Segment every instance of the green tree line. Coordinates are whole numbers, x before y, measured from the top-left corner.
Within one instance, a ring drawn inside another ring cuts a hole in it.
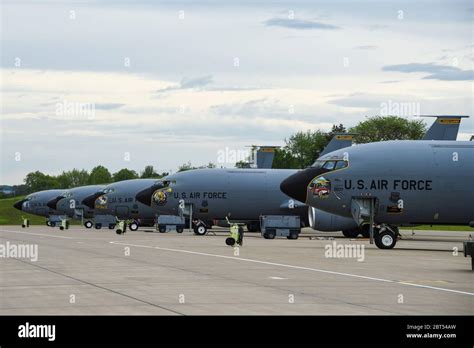
[[[87,185],[106,184],[125,180],[141,178],[160,178],[169,174],[167,173],[157,173],[152,165],[148,165],[139,175],[136,171],[124,168],[112,174],[105,166],[98,165],[89,172],[85,170],[73,169],[69,171],[64,171],[60,174],[56,176],[45,174],[39,171],[29,173],[24,180],[26,188],[26,193],[28,193],[55,188],[62,189],[70,188]]]

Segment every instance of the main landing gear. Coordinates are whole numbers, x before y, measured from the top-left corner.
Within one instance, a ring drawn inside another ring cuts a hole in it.
[[[391,249],[396,245],[398,234],[399,236],[399,231],[397,227],[384,224],[374,227],[374,241],[377,247],[381,249]]]

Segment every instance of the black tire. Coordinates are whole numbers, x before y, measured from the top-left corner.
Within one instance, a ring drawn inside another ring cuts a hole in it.
[[[84,223],[84,227],[88,228],[89,229],[93,227],[93,223],[91,221],[87,221]]]
[[[194,227],[194,233],[201,236],[206,234],[207,232],[207,227],[203,224],[198,224],[198,225]]]
[[[132,231],[137,231],[139,227],[139,224],[135,221],[131,222],[129,225],[129,229]]]
[[[342,231],[343,235],[347,238],[358,238],[356,237],[360,234],[360,230],[358,228],[356,229],[344,230]]]
[[[391,231],[387,229],[382,232],[378,232],[374,234],[374,240],[377,247],[381,249],[392,249],[396,244],[397,238],[396,240],[396,235]]]
[[[23,223],[22,226],[22,228],[25,228],[26,227]]]
[[[94,229],[101,229],[102,228],[102,224],[100,223],[96,223],[94,227],[96,228]]]
[[[165,233],[166,231],[166,226],[159,226],[158,229],[160,233]]]
[[[64,227],[62,226],[59,227],[60,230],[64,230]]]
[[[177,233],[183,233],[184,229],[183,227],[177,227],[176,229]]]
[[[56,225],[56,223],[54,222],[50,222],[50,226],[49,224],[50,227],[55,227]]]
[[[298,239],[299,234],[297,233],[299,232],[291,231],[290,232],[289,236],[287,236],[287,239],[291,239],[294,240]]]
[[[109,226],[109,229],[115,229],[115,226],[117,225],[113,224],[109,224],[108,228]]]
[[[274,239],[276,235],[276,231],[272,230],[266,230],[268,231],[264,233],[263,236],[266,239]]]
[[[236,242],[234,238],[230,237],[227,237],[225,241],[226,245],[231,246],[235,245],[235,241]]]
[[[117,229],[116,232],[116,234],[120,234],[118,235],[122,234],[122,230],[121,229]]]
[[[52,224],[48,221],[46,221],[46,224],[49,228],[51,225]]]

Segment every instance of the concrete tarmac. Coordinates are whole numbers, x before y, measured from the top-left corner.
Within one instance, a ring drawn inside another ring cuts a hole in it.
[[[0,248],[3,244],[3,253],[0,257],[0,315],[97,315],[101,314],[162,315],[281,315],[419,315],[474,314],[474,273],[471,269],[471,260],[463,256],[462,243],[474,232],[428,231],[402,231],[403,237],[392,250],[381,250],[370,244],[367,239],[346,239],[339,233],[316,233],[306,228],[298,240],[277,239],[265,240],[258,234],[247,233],[242,247],[235,249],[225,245],[226,229],[221,228],[206,236],[197,236],[187,230],[183,234],[154,232],[151,228],[119,235],[108,229],[97,230],[74,226],[67,230],[38,226],[23,229],[17,226],[0,226]],[[30,255],[14,255],[12,251],[22,245],[37,246],[37,261]]]

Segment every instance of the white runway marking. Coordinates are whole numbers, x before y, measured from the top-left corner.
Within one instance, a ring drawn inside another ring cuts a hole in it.
[[[73,239],[81,239],[79,238],[67,236],[60,236],[44,234],[34,233],[28,232],[24,232],[8,230],[0,229],[0,232],[16,233],[21,234],[33,235],[50,237],[54,238]]]
[[[268,278],[276,280],[284,280],[288,278],[284,278],[275,276],[271,276]]]
[[[199,252],[179,249],[166,248],[154,246],[134,244],[110,241],[111,244],[128,246],[137,247],[160,250],[173,252],[177,252],[211,257],[222,258],[254,263],[264,264],[274,266],[310,271],[329,274],[350,277],[381,282],[397,284],[440,291],[460,294],[465,295],[474,296],[474,293],[463,291],[450,289],[417,284],[394,280],[358,275],[349,273],[339,272],[307,267],[291,265],[258,260],[238,257],[213,254]]]

